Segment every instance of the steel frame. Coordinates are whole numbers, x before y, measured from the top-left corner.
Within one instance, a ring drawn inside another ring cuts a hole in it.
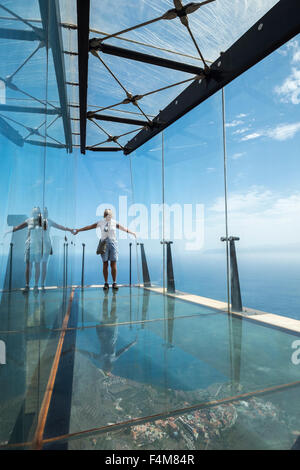
[[[67,151],[72,152],[72,135],[69,110],[67,96],[65,68],[63,54],[63,44],[60,26],[61,22],[59,6],[58,0],[39,0],[39,4],[42,22],[44,31],[51,33],[47,35],[49,42],[49,46],[52,51],[57,84],[61,108],[61,112],[63,123]]]
[[[0,28],[0,37],[3,38],[27,41],[40,41],[40,45],[37,48],[14,73],[13,77],[37,51],[41,47],[46,46],[52,49],[53,59],[60,104],[60,108],[53,106],[46,107],[48,103],[42,101],[34,97],[30,98],[45,106],[45,107],[23,106],[17,106],[5,104],[0,104],[0,111],[6,111],[61,116],[63,123],[65,139],[65,144],[54,144],[50,142],[41,142],[28,140],[28,136],[23,138],[11,125],[5,121],[11,119],[5,115],[0,124],[0,132],[17,145],[21,146],[25,143],[60,148],[66,148],[68,152],[72,152],[72,135],[68,101],[67,99],[66,80],[63,51],[63,45],[60,27],[61,23],[58,0],[39,0],[42,28],[37,28],[30,23],[13,12],[2,6],[6,10],[12,15],[12,19],[16,19],[25,23],[32,28],[32,31],[26,30],[7,28]],[[26,95],[30,96],[11,82],[11,77],[1,78],[10,88]],[[32,128],[31,134],[35,133]],[[23,123],[16,123],[22,126]],[[55,140],[50,136],[51,139]]]
[[[185,72],[196,75],[201,75],[205,72],[203,68],[167,59],[146,54],[131,50],[110,45],[110,44],[101,43],[101,40],[94,38],[90,40],[90,51],[93,50],[100,51],[106,54],[125,58],[137,61],[171,69]]]
[[[201,73],[201,78],[198,77],[182,92],[133,138],[127,142],[123,149],[125,155],[130,154],[163,130],[228,84],[247,70],[252,67],[300,32],[300,2],[295,0],[281,0],[258,21],[239,39],[210,66],[208,70],[197,68],[197,73]],[[105,149],[85,147],[86,137],[86,121],[93,113],[87,113],[88,52],[100,50],[104,53],[116,55],[160,66],[175,68],[176,62],[147,55],[101,43],[101,40],[93,39],[89,42],[89,18],[90,0],[77,0],[79,51],[80,118],[81,150],[84,154],[85,150],[102,151],[113,151],[112,147]],[[115,117],[107,120],[122,122],[122,118]],[[187,64],[177,63],[177,67],[184,67],[186,72]]]
[[[207,99],[219,90],[281,46],[300,32],[300,2],[296,0],[281,0],[258,21],[238,40],[211,65],[209,75],[201,80],[196,80],[190,85],[152,120],[158,125],[149,130],[149,128],[141,130],[138,134],[125,145],[124,150],[126,156],[151,139],[174,122]]]
[[[80,123],[80,143],[81,153],[85,155],[86,145],[86,133],[87,111],[87,99],[88,77],[88,65],[89,43],[89,28],[90,6],[90,0],[77,0],[77,20],[78,30],[77,28],[78,36],[78,66],[79,88]]]
[[[117,122],[125,124],[135,125],[144,126],[149,125],[148,121],[135,119],[128,118],[124,118],[117,116],[99,114],[91,112],[87,114],[87,117],[102,121]]]

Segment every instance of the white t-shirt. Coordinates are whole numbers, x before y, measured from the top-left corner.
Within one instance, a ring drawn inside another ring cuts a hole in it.
[[[101,240],[108,238],[113,239],[111,240],[116,240],[116,227],[117,223],[115,219],[110,219],[109,221],[105,219],[103,219],[98,222],[98,227],[100,228],[101,232]]]
[[[28,229],[27,236],[25,244],[25,249],[30,250],[31,254],[50,254],[51,248],[50,229],[53,223],[50,219],[42,219],[42,228],[39,224],[37,218],[28,218],[25,222],[27,223]]]
[[[37,218],[28,218],[25,222],[27,223],[28,229],[27,236],[25,244],[25,249],[30,251],[33,254],[40,254],[42,251],[42,228],[39,224]]]
[[[43,249],[44,254],[50,254],[51,248],[50,230],[53,224],[52,220],[50,219],[43,219],[42,224],[43,247]]]

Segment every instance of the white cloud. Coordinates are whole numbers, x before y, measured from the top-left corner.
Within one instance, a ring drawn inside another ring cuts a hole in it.
[[[238,159],[245,155],[245,152],[239,152],[241,153],[237,153],[233,154],[231,158],[234,160]]]
[[[283,124],[279,125],[273,129],[268,131],[266,135],[269,137],[279,141],[283,141],[291,138],[294,137],[296,133],[300,131],[300,122],[296,123],[290,124]]]
[[[235,127],[239,125],[243,124],[243,121],[239,120],[232,120],[234,121],[225,124],[226,127]]]
[[[272,198],[272,193],[270,190],[266,190],[260,191],[255,188],[253,188],[246,193],[233,193],[229,194],[227,199],[228,209],[231,213],[235,213],[242,214],[248,212],[252,213],[260,210],[264,207],[268,207],[269,202]],[[215,202],[209,209],[210,211],[217,212],[224,212],[224,200],[222,197],[218,197]]]
[[[298,62],[300,62],[300,48],[297,50],[296,50],[293,56],[292,61],[293,63]]]
[[[289,244],[299,243],[300,219],[300,192],[295,192],[283,195],[274,191],[261,187],[251,187],[248,191],[232,193],[228,193],[228,220],[230,235],[240,236],[239,248],[249,248],[261,245],[275,245],[285,247]],[[206,220],[205,225],[207,233],[205,237],[211,236],[215,241],[224,231],[224,198],[218,197],[206,211]]]
[[[262,136],[264,134],[257,132],[253,132],[255,133],[249,134],[241,138],[241,142],[242,141],[252,140]]]
[[[245,128],[237,129],[231,133],[234,135],[242,134],[250,130],[252,128],[248,127],[243,127]]]
[[[298,41],[296,40],[292,40],[294,41],[290,41],[287,45],[287,50],[291,50],[292,52],[292,57],[291,62],[294,63],[299,62],[300,60],[300,46]]]
[[[285,103],[300,104],[300,68],[292,67],[290,74],[284,81],[281,85],[274,88],[274,92],[280,97],[280,101]],[[298,64],[300,61],[300,46],[298,40],[288,42],[286,48],[281,50],[282,55],[287,55],[291,50],[292,54],[290,59],[292,64]]]
[[[296,133],[300,131],[300,121],[295,123],[285,124],[280,124],[273,129],[266,129],[260,130],[251,134],[246,135],[241,138],[241,141],[246,141],[255,139],[264,136],[279,141],[284,141],[293,138],[296,134]]]

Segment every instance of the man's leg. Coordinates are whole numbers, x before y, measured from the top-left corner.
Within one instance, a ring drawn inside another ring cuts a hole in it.
[[[108,316],[108,296],[104,296],[103,299],[103,305],[102,309],[103,315],[102,317],[103,321],[108,321],[109,317]]]
[[[112,286],[114,290],[118,290],[117,283],[116,285],[117,273],[117,268],[118,250],[118,246],[116,241],[112,241],[111,244],[111,273],[113,281],[113,286]]]
[[[103,264],[103,274],[105,283],[108,283],[108,261],[104,261]]]
[[[45,282],[47,271],[47,263],[48,265],[47,261],[43,261],[42,264],[42,268],[41,283],[43,288],[45,284]]]
[[[32,265],[33,264],[28,261],[26,261],[25,278],[26,283],[24,291],[24,293],[28,293],[29,291],[29,286],[31,275]]]
[[[39,282],[40,272],[40,264],[41,263],[35,262],[35,287],[37,287]]]
[[[31,273],[32,263],[28,262],[26,262],[25,279],[26,277],[26,286],[29,286],[31,275]]]

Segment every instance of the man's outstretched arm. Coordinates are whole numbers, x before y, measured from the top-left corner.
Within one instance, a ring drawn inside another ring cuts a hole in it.
[[[135,237],[136,237],[136,233],[134,232],[133,232],[127,228],[124,227],[118,223],[117,222],[116,227],[119,229],[127,233],[131,234]]]
[[[79,229],[75,229],[74,232],[75,235],[80,232],[91,230],[97,228],[98,223],[97,222],[93,224],[88,226],[83,227]]]
[[[52,226],[57,229],[59,229],[63,231],[67,231],[72,232],[73,230],[73,229],[60,225],[52,221],[50,222],[52,222]]]
[[[17,226],[13,227],[13,229],[8,231],[4,234],[4,238],[7,234],[11,233],[21,230],[26,227],[27,227],[27,222],[23,222],[23,223]]]

